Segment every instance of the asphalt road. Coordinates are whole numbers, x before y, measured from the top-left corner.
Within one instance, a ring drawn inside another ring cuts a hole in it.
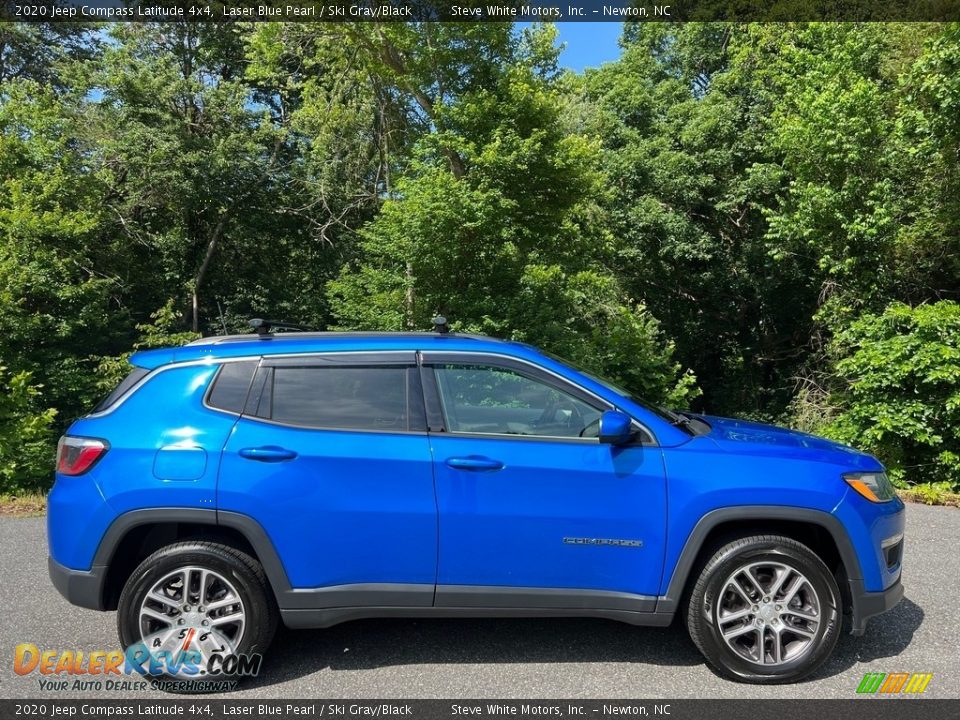
[[[904,565],[905,599],[892,611],[871,621],[864,637],[843,636],[830,661],[809,681],[785,687],[746,686],[720,679],[706,667],[680,624],[665,629],[637,628],[609,621],[572,619],[528,620],[397,620],[357,621],[321,631],[279,631],[260,676],[231,695],[239,699],[276,698],[724,698],[850,698],[865,672],[934,672],[925,696],[960,699],[960,510],[909,505]],[[13,672],[13,652],[16,644],[30,641],[42,649],[117,650],[114,614],[77,609],[62,599],[49,582],[46,569],[47,551],[43,518],[0,518],[0,698],[83,698],[82,692],[57,693],[39,690],[36,673],[22,677]],[[151,697],[142,693],[89,693],[93,697]]]

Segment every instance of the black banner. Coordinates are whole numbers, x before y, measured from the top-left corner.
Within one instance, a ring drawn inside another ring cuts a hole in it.
[[[388,22],[420,21],[461,22],[508,21],[593,22],[733,21],[754,22],[815,21],[960,21],[960,0],[574,0],[559,2],[548,0],[504,0],[491,2],[435,0],[361,0],[353,3],[340,0],[229,0],[225,2],[208,2],[204,0],[0,0],[0,20],[35,22],[116,21],[127,22],[170,21],[205,22],[241,21]]]
[[[804,720],[841,717],[846,720],[955,720],[960,717],[960,700],[887,698],[875,697],[846,700],[798,700],[786,697],[775,700],[412,700],[213,700],[198,694],[190,699],[164,700],[0,700],[0,718],[171,718],[220,720],[242,718],[259,718],[329,720],[385,720],[407,718],[422,720],[525,718],[532,720],[585,720],[589,718],[622,720],[656,718],[667,720],[741,720],[752,717],[775,717],[779,720]]]

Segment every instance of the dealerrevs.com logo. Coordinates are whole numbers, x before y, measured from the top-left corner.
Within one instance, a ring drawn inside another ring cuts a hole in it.
[[[172,690],[183,688],[225,691],[233,690],[237,684],[236,678],[259,675],[263,655],[227,652],[204,654],[196,650],[152,650],[142,643],[135,644],[122,651],[42,650],[32,643],[24,643],[16,646],[14,654],[14,672],[22,677],[37,673],[40,690],[50,691],[123,691],[153,689]]]
[[[924,693],[933,677],[933,673],[889,673],[875,672],[865,674],[856,690],[857,694],[880,694],[885,695],[902,694],[911,695]]]

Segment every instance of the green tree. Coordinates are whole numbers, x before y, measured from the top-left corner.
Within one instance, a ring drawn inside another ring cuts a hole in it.
[[[11,400],[2,417],[11,437],[30,435],[37,458],[3,474],[8,486],[42,487],[55,433],[125,371],[130,349],[184,341],[200,333],[242,330],[251,315],[295,320],[314,327],[424,329],[435,312],[447,313],[457,328],[531,342],[609,376],[656,400],[683,405],[696,395],[690,367],[706,392],[700,406],[710,411],[788,421],[875,450],[901,477],[955,484],[950,378],[933,378],[933,357],[948,372],[956,339],[949,335],[960,273],[960,24],[627,23],[621,60],[581,75],[558,70],[555,29],[492,23],[371,23],[8,25],[0,29],[0,361]]]
[[[541,26],[518,38],[507,25],[471,26],[471,41],[485,40],[484,50],[467,56],[439,45],[445,37],[422,38],[418,43],[404,35],[404,45],[391,41],[388,50],[398,90],[433,121],[414,147],[413,159],[374,221],[362,230],[362,255],[330,284],[331,302],[342,327],[394,329],[426,327],[433,313],[449,313],[457,328],[537,343],[621,379],[651,398],[683,404],[692,393],[692,382],[669,357],[673,349],[660,338],[655,320],[625,293],[609,269],[611,243],[598,202],[603,193],[603,178],[595,160],[599,147],[590,137],[568,132],[562,118],[563,101],[554,74],[553,28]],[[630,358],[626,348],[642,353]],[[457,36],[447,28],[446,41]]]
[[[116,25],[110,29],[113,40],[91,81],[102,95],[91,107],[94,124],[87,135],[100,165],[107,171],[110,185],[105,198],[128,252],[139,248],[142,254],[132,266],[152,282],[137,284],[143,316],[175,297],[179,299],[194,331],[219,325],[218,298],[236,291],[239,282],[251,293],[266,291],[263,280],[250,274],[277,258],[276,247],[283,247],[284,220],[275,213],[285,157],[287,132],[276,113],[252,103],[252,89],[244,79],[246,63],[242,30],[234,25],[166,23]]]
[[[820,428],[847,395],[835,390],[846,376],[828,351],[831,337],[844,334],[861,314],[881,314],[893,300],[918,305],[954,297],[960,269],[960,228],[957,223],[957,149],[954,117],[958,99],[955,68],[959,46],[957,26],[903,25],[815,25],[798,29],[782,61],[793,70],[794,82],[782,84],[782,97],[776,107],[771,143],[781,154],[790,182],[766,211],[770,225],[767,240],[774,258],[804,257],[811,266],[817,294],[810,340],[803,357],[802,374],[804,380],[794,404],[797,419],[812,430]]]
[[[960,305],[952,300],[914,307],[895,302],[880,314],[865,314],[835,336],[830,351],[837,357],[836,371],[846,382],[830,396],[837,409],[836,416],[826,429],[832,437],[870,451],[883,459],[897,484],[945,483],[954,491],[960,490]]]
[[[52,433],[50,429],[57,411],[49,408],[44,409],[38,401],[41,388],[31,383],[31,374],[25,371],[12,374],[4,367],[0,367],[0,492],[7,493],[44,490],[52,473],[53,466]]]
[[[603,140],[602,162],[611,192],[604,206],[611,217],[617,277],[632,295],[642,300],[662,323],[665,333],[676,341],[678,360],[695,371],[704,391],[703,406],[714,412],[777,416],[791,396],[797,344],[805,338],[813,308],[807,267],[793,263],[777,263],[767,251],[765,209],[786,180],[766,142],[772,102],[759,75],[770,67],[757,59],[767,39],[754,36],[750,27],[728,24],[638,24],[626,26],[622,59],[586,73],[574,86],[583,101],[572,106],[575,121]]]
[[[123,324],[124,312],[111,304],[117,287],[109,249],[99,243],[104,220],[103,198],[104,186],[99,176],[89,173],[72,129],[80,106],[76,97],[57,94],[31,80],[18,80],[4,85],[5,100],[0,104],[0,343],[0,359],[13,373],[30,372],[43,387],[44,403],[57,408],[63,421],[75,417],[97,393],[89,356],[124,346],[116,328]]]
[[[957,284],[956,169],[956,26],[857,24],[638,24],[626,26],[622,60],[587,73],[577,88],[584,101],[572,106],[580,122],[604,139],[603,161],[614,193],[607,204],[617,242],[618,278],[633,295],[643,300],[676,343],[678,360],[693,368],[705,389],[704,406],[716,412],[782,417],[800,382],[795,419],[809,424],[826,399],[834,370],[825,349],[830,338],[864,310],[881,311],[892,298],[917,303],[950,296]]]
[[[32,80],[56,91],[69,91],[76,79],[72,71],[75,63],[95,60],[98,56],[101,46],[97,33],[97,28],[93,23],[65,22],[0,22],[0,87],[13,80]]]

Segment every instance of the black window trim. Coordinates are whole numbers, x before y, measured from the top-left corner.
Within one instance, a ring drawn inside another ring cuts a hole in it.
[[[340,351],[317,353],[274,355],[264,356],[261,364],[265,367],[305,367],[328,366],[365,366],[388,365],[417,365],[417,353],[413,350],[408,351]]]
[[[270,400],[272,404],[273,369],[266,366],[261,362],[254,374],[249,392],[241,413],[245,417],[259,417],[257,414],[263,401],[264,393],[269,384],[270,390]]]
[[[532,442],[572,442],[586,444],[599,444],[598,438],[459,432],[448,430],[444,415],[434,366],[444,364],[483,365],[515,371],[529,379],[542,382],[555,389],[569,394],[601,411],[611,410],[626,411],[564,377],[533,362],[512,356],[485,352],[456,351],[420,353],[421,375],[424,388],[424,396],[427,407],[428,428],[430,433],[472,438],[493,438]],[[630,444],[655,447],[659,446],[656,436],[647,426],[628,413],[635,427],[639,432],[638,439]]]

